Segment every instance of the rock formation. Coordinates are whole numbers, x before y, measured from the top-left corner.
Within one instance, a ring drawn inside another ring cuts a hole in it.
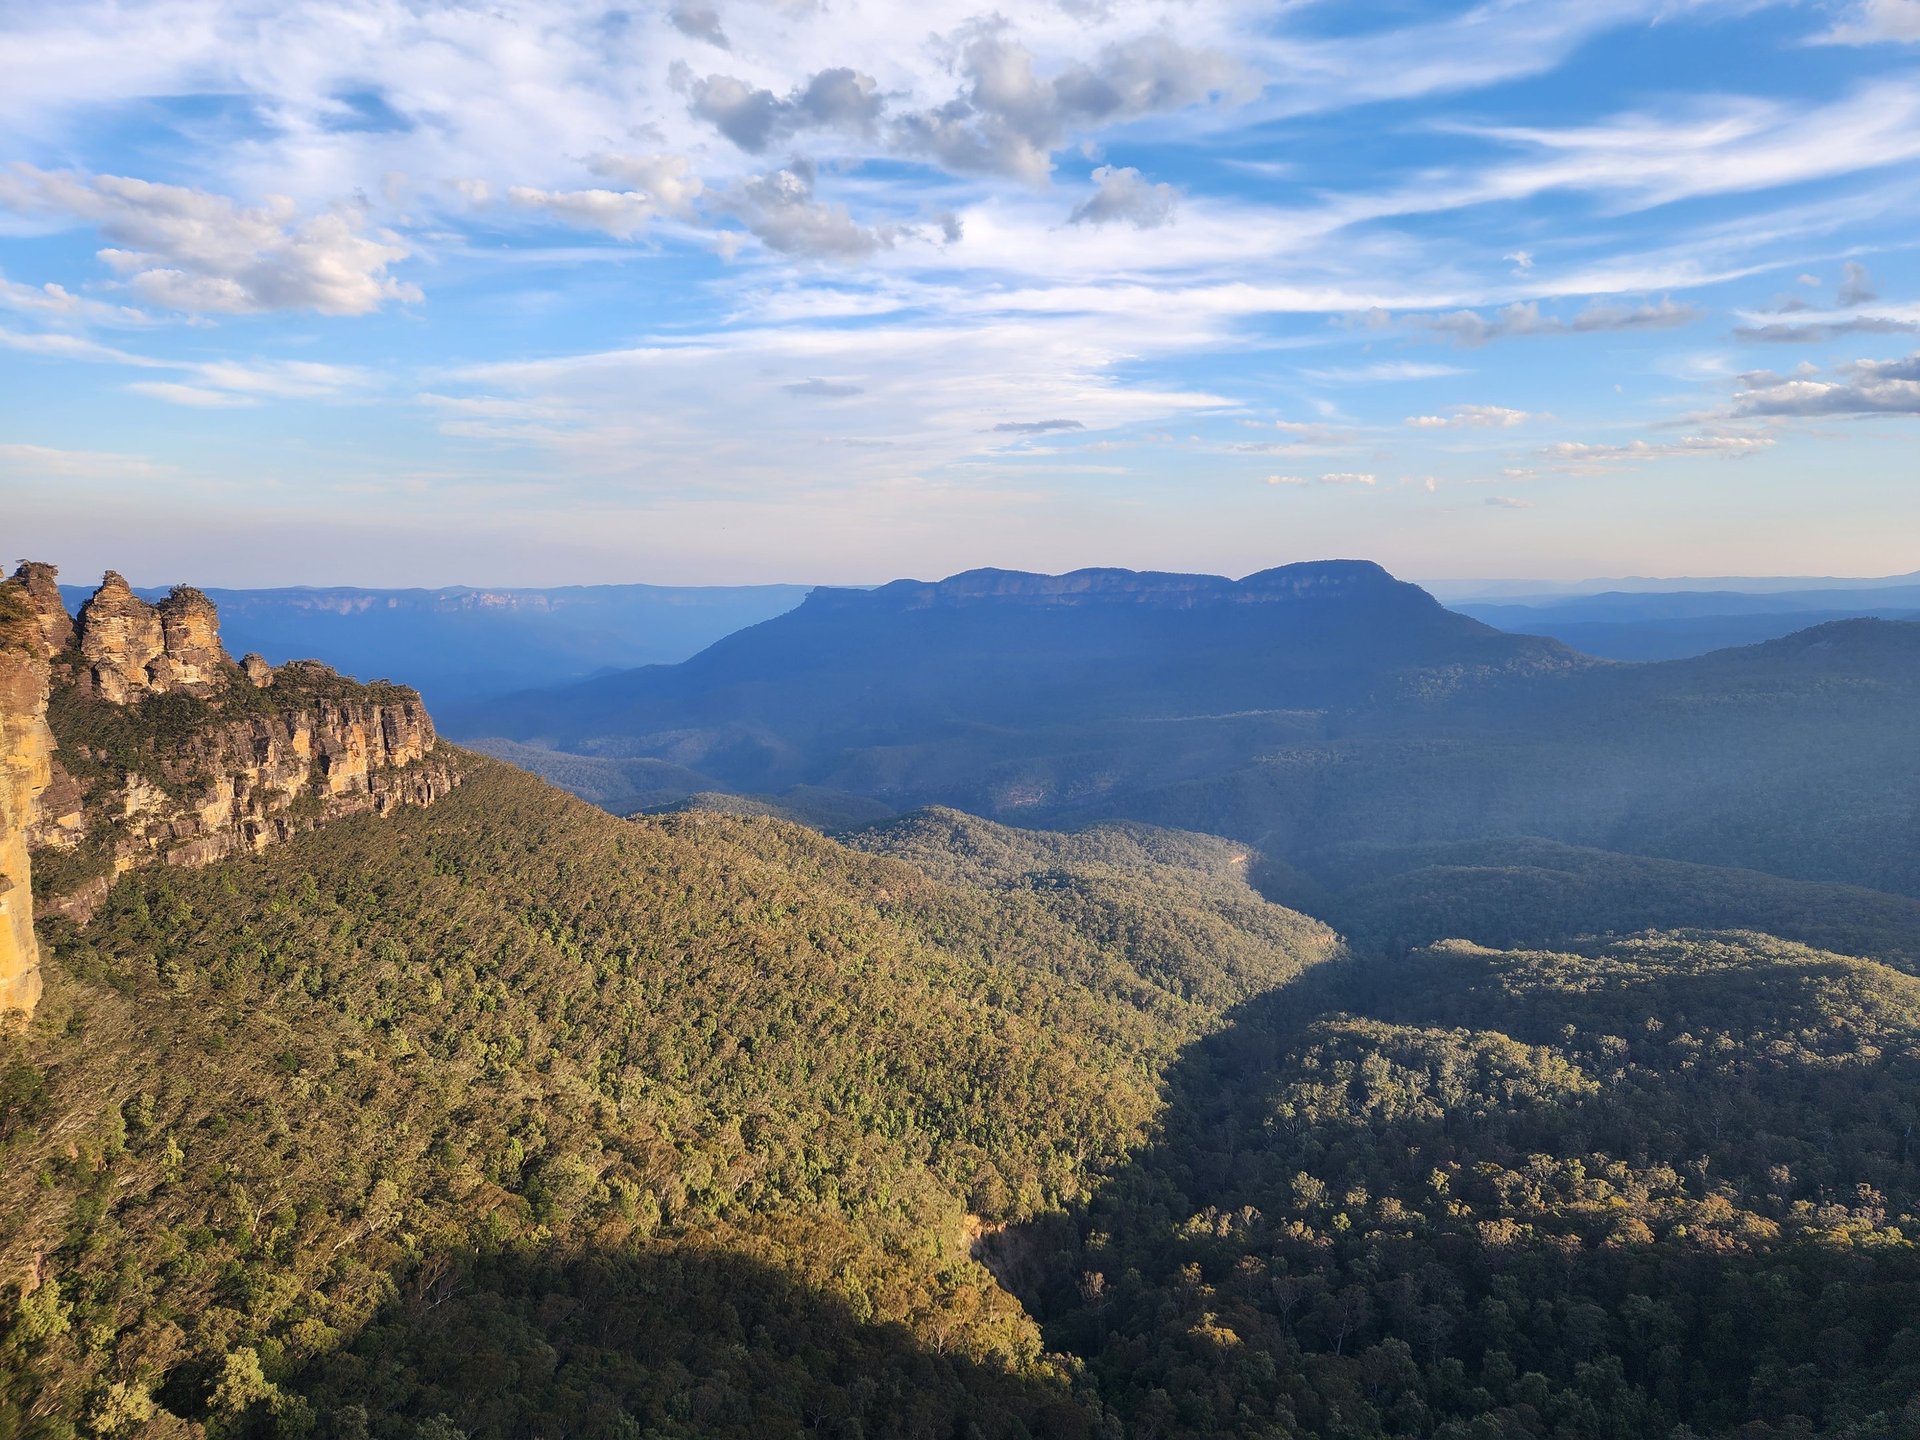
[[[157,608],[162,630],[163,652],[155,680],[156,688],[206,693],[226,683],[226,671],[231,663],[219,639],[217,609],[203,593],[191,586],[176,586]]]
[[[219,641],[217,610],[205,595],[190,586],[177,586],[157,608],[138,598],[118,572],[107,571],[99,589],[81,610],[78,626],[79,647],[95,691],[112,704],[127,704],[145,694],[181,691],[206,695],[224,684],[230,662]]]
[[[459,780],[458,758],[441,747],[417,692],[396,685],[360,685],[311,660],[272,667],[255,654],[236,666],[222,647],[214,604],[198,590],[178,586],[156,608],[136,597],[122,577],[111,571],[73,623],[60,602],[53,567],[26,563],[0,589],[0,885],[0,1010],[32,1010],[40,988],[29,864],[40,866],[39,912],[84,924],[121,873],[151,863],[195,865],[262,848],[343,816],[432,802]],[[195,706],[158,715],[138,703],[150,695],[190,696]]]
[[[51,782],[51,760],[54,744],[46,719],[49,692],[48,641],[26,587],[0,586],[0,1012],[34,1010],[42,988],[37,942],[34,930],[29,835],[40,797]]]
[[[20,585],[42,633],[45,653],[55,655],[65,651],[74,639],[74,625],[59,591],[56,568],[49,564],[22,561],[14,578]]]

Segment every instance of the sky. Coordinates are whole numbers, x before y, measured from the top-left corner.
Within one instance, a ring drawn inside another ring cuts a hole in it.
[[[1408,577],[1904,573],[1920,558],[1920,0],[1533,0],[1235,3],[1225,0],[680,0],[644,5],[555,0],[0,0],[0,551],[54,561],[75,581],[113,565],[141,584],[866,583],[991,565],[1055,571],[1096,564],[1239,574],[1300,559],[1364,556]]]

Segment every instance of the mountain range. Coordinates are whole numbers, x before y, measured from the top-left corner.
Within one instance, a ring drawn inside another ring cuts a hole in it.
[[[855,800],[902,810],[933,802],[1039,825],[1122,817],[1234,836],[1299,866],[1347,844],[1404,845],[1520,836],[1916,893],[1913,839],[1920,787],[1909,757],[1919,742],[1920,624],[1849,619],[1758,645],[1662,664],[1607,664],[1549,639],[1505,633],[1453,611],[1367,562],[1328,562],[1266,571],[1243,580],[1093,570],[1055,578],[989,571],[862,592],[818,590],[794,611],[730,637],[678,666],[650,667],[446,713],[452,732],[604,798],[617,776],[642,779],[658,803],[706,789],[779,795],[801,816]]]

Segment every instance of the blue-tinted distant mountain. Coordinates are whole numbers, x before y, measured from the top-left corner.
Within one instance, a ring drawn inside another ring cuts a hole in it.
[[[1464,603],[1547,603],[1557,600],[1610,593],[1651,595],[1691,592],[1758,594],[1816,591],[1851,591],[1920,586],[1920,570],[1904,574],[1881,577],[1759,576],[1741,577],[1620,577],[1565,581],[1530,579],[1471,579],[1426,581],[1423,586],[1443,601],[1457,607]]]
[[[1617,591],[1553,598],[1457,601],[1454,608],[1509,632],[1550,636],[1588,654],[1619,660],[1658,660],[1684,658],[1727,647],[1755,644],[1832,621],[1851,618],[1913,619],[1920,616],[1920,581],[1839,587],[1837,582],[1816,589]]]
[[[929,780],[924,764],[967,766],[959,755],[1000,757],[1045,732],[1082,747],[1090,732],[1126,731],[1169,762],[1198,727],[1295,734],[1306,714],[1449,686],[1463,673],[1590,665],[1554,641],[1508,635],[1442,607],[1423,591],[1366,562],[1337,561],[1281,567],[1235,581],[1216,576],[1089,570],[1058,576],[980,569],[934,583],[901,580],[871,591],[818,589],[795,611],[725,639],[682,665],[651,668],[442,712],[442,723],[455,735],[504,737],[597,754],[656,756],[753,789],[812,782],[823,754],[910,743],[945,747],[933,762],[898,760]]]
[[[517,740],[515,758],[566,784],[576,756],[664,762],[734,792],[781,795],[797,787],[876,800],[898,809],[931,802],[1046,826],[1121,818],[1233,836],[1291,864],[1348,844],[1416,845],[1534,835],[1573,845],[1920,894],[1920,624],[1869,619],[1838,620],[1759,645],[1658,664],[1619,664],[1582,655],[1555,640],[1499,631],[1362,561],[1289,566],[1243,579],[1094,570],[1052,577],[989,570],[861,592],[819,590],[793,612],[730,637],[681,665],[652,667],[444,712],[451,735]],[[656,796],[670,772],[649,767],[644,778]]]
[[[357,677],[405,676],[433,707],[536,686],[560,684],[597,673],[685,659],[729,633],[789,610],[809,593],[805,586],[669,587],[636,584],[526,589],[460,587],[382,590],[354,588],[210,589],[231,653],[258,652],[275,665],[291,658],[316,658]],[[71,609],[91,593],[87,587],[61,587]],[[165,589],[141,589],[144,598],[159,598]]]

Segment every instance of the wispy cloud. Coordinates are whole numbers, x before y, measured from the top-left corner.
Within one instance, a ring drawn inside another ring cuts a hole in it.
[[[1403,422],[1406,426],[1417,429],[1514,428],[1547,417],[1512,408],[1486,405],[1460,405],[1444,415],[1426,415],[1409,417]]]

